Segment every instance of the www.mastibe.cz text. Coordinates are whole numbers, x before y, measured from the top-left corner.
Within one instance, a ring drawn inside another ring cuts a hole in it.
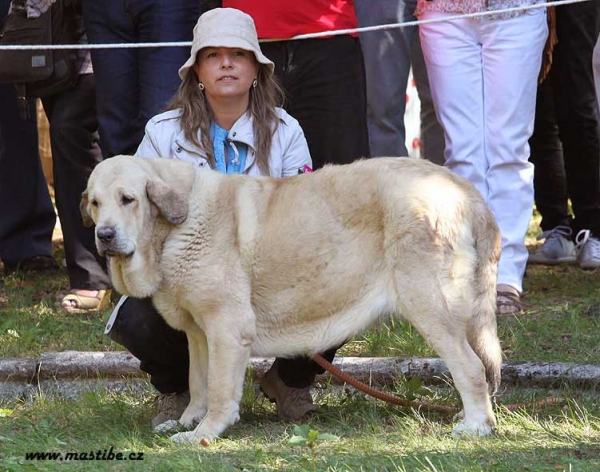
[[[26,460],[38,460],[61,461],[80,461],[84,460],[89,461],[135,460],[139,461],[144,460],[144,452],[114,452],[114,448],[112,445],[109,449],[85,452],[28,452],[24,455]]]

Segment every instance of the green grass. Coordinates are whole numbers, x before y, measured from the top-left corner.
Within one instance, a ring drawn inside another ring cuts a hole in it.
[[[101,313],[81,314],[74,315],[61,310],[55,298],[57,293],[68,288],[66,274],[62,271],[56,275],[48,276],[14,274],[4,279],[3,288],[0,284],[0,357],[36,357],[47,351],[77,350],[94,351],[115,350],[120,348],[103,335],[104,324],[110,314],[110,308]]]
[[[429,471],[600,471],[600,427],[598,390],[581,391],[564,384],[562,391],[516,388],[502,390],[498,403],[527,403],[559,394],[568,404],[543,408],[526,407],[513,413],[498,405],[499,430],[496,435],[483,439],[458,440],[451,437],[453,418],[435,413],[420,414],[365,398],[362,394],[325,385],[316,387],[316,401],[323,406],[306,422],[312,430],[337,435],[339,439],[318,444],[313,461],[309,449],[290,446],[294,426],[277,420],[273,406],[247,381],[240,422],[208,448],[174,445],[165,437],[153,434],[149,426],[154,392],[148,384],[146,394],[94,392],[76,401],[38,396],[29,401],[9,401],[0,406],[0,471],[42,470],[269,471]],[[500,336],[506,361],[557,361],[600,364],[600,286],[597,272],[584,272],[575,267],[529,267],[525,280],[525,314],[498,318]],[[64,271],[50,277],[12,275],[0,282],[0,357],[34,357],[51,350],[117,350],[121,348],[102,334],[112,307],[98,314],[70,315],[59,310],[54,295],[68,286]],[[435,356],[412,326],[396,321],[386,323],[345,344],[339,355],[384,356]],[[25,461],[25,453],[58,451],[85,452],[110,450],[144,452],[144,461],[80,461],[61,464],[53,461]],[[430,387],[422,390],[432,402],[457,406],[460,402],[454,388]],[[403,395],[411,388],[400,380],[391,390]],[[536,230],[533,225],[528,242],[533,243]]]
[[[0,412],[0,470],[145,470],[168,471],[192,470],[211,471],[446,471],[600,471],[600,419],[590,414],[596,407],[594,396],[582,396],[566,408],[554,407],[538,412],[510,412],[500,407],[498,414],[501,427],[496,435],[483,439],[454,439],[450,434],[452,423],[450,418],[433,415],[422,415],[366,399],[361,395],[335,392],[331,387],[317,393],[317,400],[323,405],[318,413],[306,421],[311,429],[336,435],[340,439],[319,443],[313,464],[309,449],[290,446],[289,440],[293,434],[293,425],[277,421],[271,404],[256,396],[251,389],[242,405],[241,422],[228,430],[227,436],[214,442],[208,447],[174,445],[166,437],[153,434],[148,427],[151,416],[151,391],[143,398],[126,394],[90,393],[76,402],[39,397],[33,404],[16,404]],[[84,452],[111,449],[117,452],[144,452],[144,462],[80,461],[62,464],[52,461],[25,461],[25,452]],[[525,398],[518,393],[511,394],[511,400]]]

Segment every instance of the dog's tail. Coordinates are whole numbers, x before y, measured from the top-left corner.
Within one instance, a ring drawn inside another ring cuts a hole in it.
[[[481,360],[485,368],[487,382],[490,390],[490,394],[494,394],[500,385],[501,375],[502,353],[497,333],[496,304],[497,265],[500,254],[501,242],[500,232],[491,213],[483,201],[476,205],[471,219],[473,223],[472,228],[477,259],[475,270],[475,298],[473,315],[468,328],[468,341],[472,348]],[[476,208],[480,205],[486,208]]]

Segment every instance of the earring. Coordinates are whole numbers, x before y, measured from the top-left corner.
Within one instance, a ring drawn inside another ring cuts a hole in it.
[[[198,86],[200,90],[200,91],[204,91],[205,87],[203,83],[201,81],[200,83],[199,81]]]
[[[256,88],[258,84],[257,79],[254,79],[252,83],[253,88]]]

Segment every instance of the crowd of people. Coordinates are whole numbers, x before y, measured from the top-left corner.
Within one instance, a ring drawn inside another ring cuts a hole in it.
[[[57,295],[61,307],[70,312],[98,311],[105,305],[110,285],[104,262],[95,251],[93,233],[84,227],[78,211],[79,199],[94,165],[117,154],[180,159],[223,172],[283,178],[331,164],[342,164],[373,156],[406,156],[404,118],[406,85],[412,67],[421,102],[422,156],[468,179],[488,202],[502,233],[502,250],[498,268],[497,307],[499,316],[522,311],[523,278],[528,263],[549,264],[576,262],[584,269],[600,268],[600,120],[593,57],[600,30],[600,2],[592,1],[559,6],[551,16],[542,8],[444,21],[453,15],[540,4],[542,0],[370,0],[265,0],[258,2],[247,0],[146,0],[99,2],[80,0],[81,37],[95,43],[192,41],[191,53],[184,47],[93,50],[81,55],[79,80],[73,88],[41,100],[50,125],[57,208],[64,236],[69,292]],[[56,218],[41,168],[35,120],[20,120],[13,86],[0,84],[0,255],[5,273],[58,270],[50,242]],[[154,427],[179,417],[189,402],[187,338],[167,325],[148,299],[121,298],[108,323],[106,333],[134,354],[160,394]],[[277,359],[261,381],[261,388],[283,419],[298,419],[317,408],[308,389],[321,368],[308,358]],[[417,19],[438,21],[408,28],[294,40],[293,36]],[[535,205],[542,216],[542,245],[530,255],[524,243]],[[50,8],[55,0],[26,0],[37,8]],[[7,14],[10,1],[0,0],[0,20]],[[337,349],[322,354],[331,361]]]

